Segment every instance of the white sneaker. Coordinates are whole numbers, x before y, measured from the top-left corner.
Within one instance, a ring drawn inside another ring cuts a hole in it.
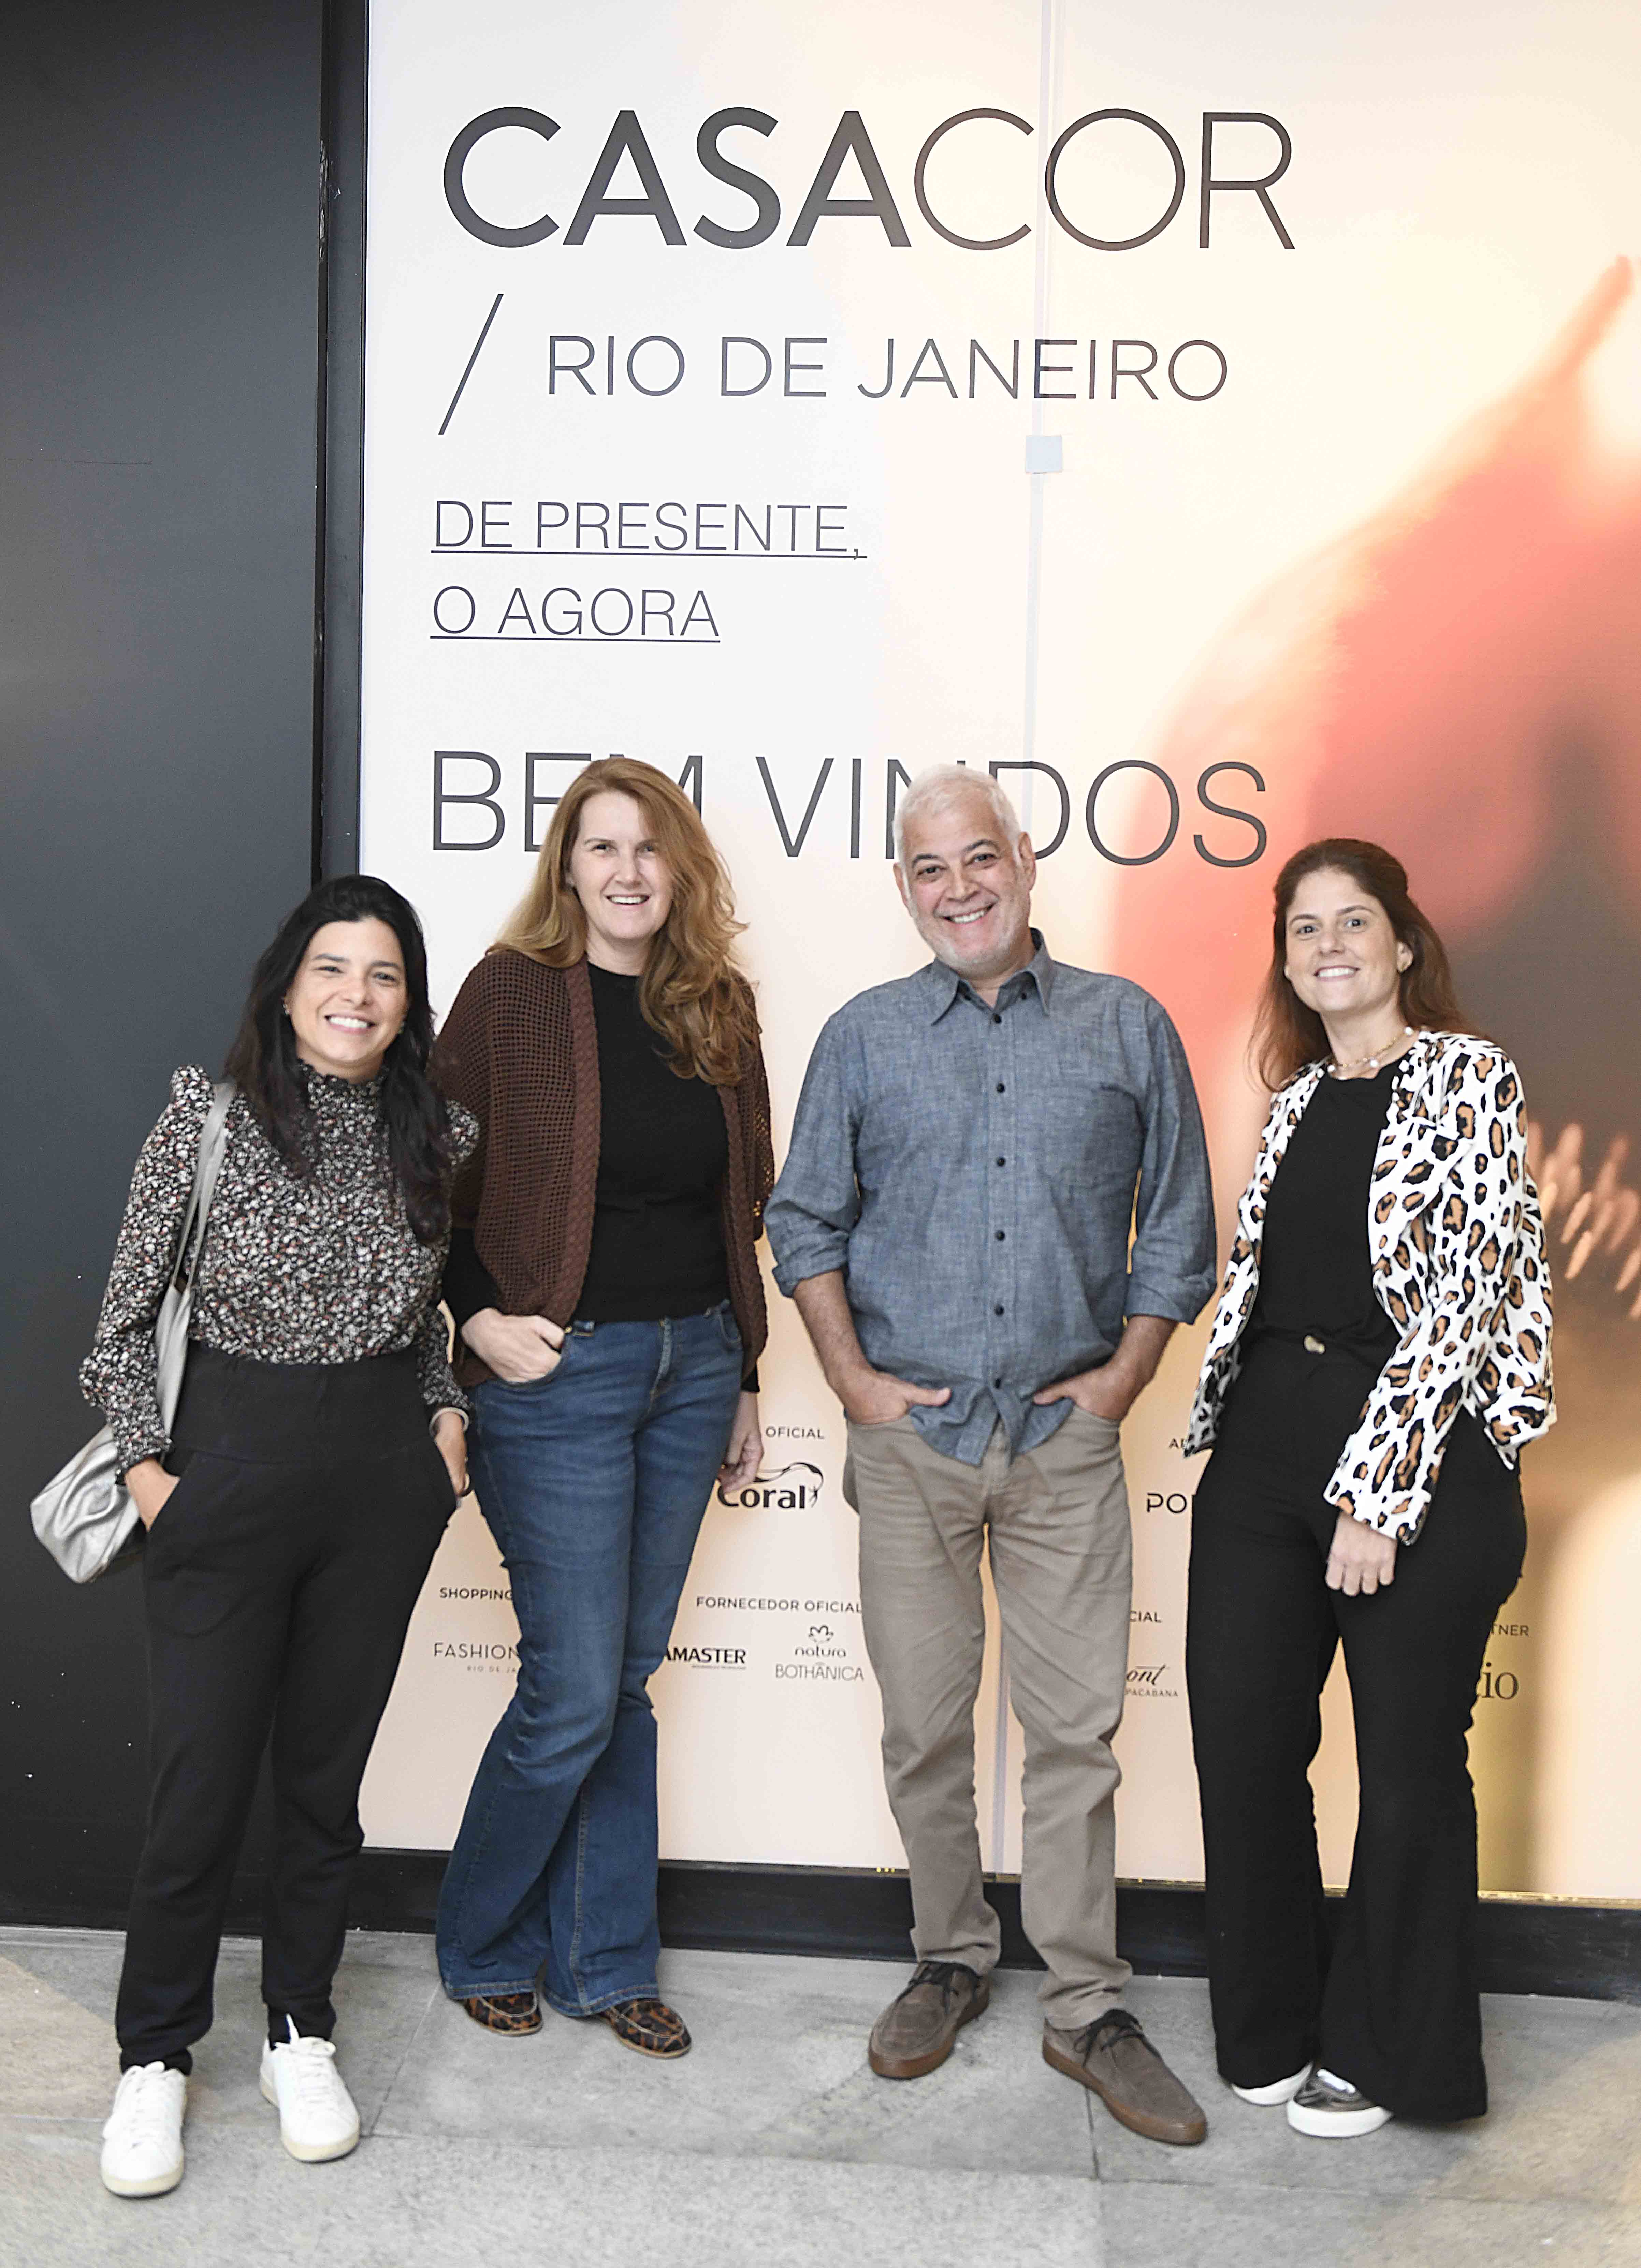
[[[265,2041],[261,2057],[261,2090],[265,2099],[279,2109],[282,2142],[291,2156],[308,2163],[345,2157],[357,2146],[360,2132],[357,2110],[335,2065],[335,2046],[330,2041],[299,2036],[289,2018],[290,2039],[276,2047]]]
[[[106,2188],[118,2196],[144,2197],[166,2193],[180,2183],[185,2168],[181,2133],[187,2092],[185,2074],[157,2062],[127,2070],[121,2077],[109,2118],[104,2128],[99,2174]]]
[[[1318,2066],[1289,2102],[1286,2113],[1289,2124],[1297,2132],[1316,2138],[1357,2138],[1377,2131],[1390,2121],[1394,2113],[1365,2097],[1350,2082]]]
[[[1311,2074],[1312,2066],[1308,2063],[1291,2076],[1258,2088],[1246,2088],[1233,2084],[1232,2090],[1240,2100],[1258,2107],[1271,2107],[1285,2104],[1295,2095]]]

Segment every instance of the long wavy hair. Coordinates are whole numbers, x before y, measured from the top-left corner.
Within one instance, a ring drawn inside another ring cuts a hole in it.
[[[673,894],[666,921],[653,939],[638,988],[640,1012],[666,1043],[672,1070],[680,1078],[699,1077],[713,1085],[734,1085],[744,1074],[757,1034],[751,987],[734,962],[734,940],[745,925],[736,919],[728,873],[690,799],[659,770],[640,760],[614,755],[584,766],[561,799],[541,847],[530,887],[491,949],[513,949],[548,967],[565,968],[585,957],[586,919],[569,879],[569,865],[586,802],[601,792],[622,792],[640,806],[669,875]]]
[[[1255,1071],[1270,1090],[1277,1090],[1307,1064],[1330,1052],[1321,1015],[1300,1000],[1284,972],[1287,955],[1286,921],[1299,885],[1323,870],[1343,872],[1384,910],[1396,937],[1412,956],[1400,981],[1402,1020],[1415,1028],[1461,1032],[1475,1030],[1459,1005],[1447,953],[1434,925],[1410,896],[1405,868],[1391,853],[1373,843],[1354,838],[1323,838],[1304,847],[1285,862],[1274,884],[1273,958],[1259,1002],[1250,1051]]]
[[[379,1120],[384,1163],[401,1197],[410,1226],[421,1243],[434,1244],[449,1228],[450,1127],[446,1105],[426,1075],[433,1034],[423,936],[415,909],[397,890],[374,876],[341,876],[320,882],[289,916],[256,964],[242,1018],[224,1068],[245,1096],[257,1122],[290,1171],[305,1179],[313,1172],[317,1143],[305,1069],[283,1001],[317,932],[329,924],[379,920],[392,929],[398,941],[405,968],[407,1006],[403,1025],[385,1056]]]

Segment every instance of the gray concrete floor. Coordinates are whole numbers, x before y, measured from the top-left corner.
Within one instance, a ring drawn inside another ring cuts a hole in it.
[[[1516,2268],[1527,2262],[1641,2268],[1641,2007],[1501,1997],[1486,2007],[1492,2116],[1457,2131],[1392,2126],[1359,2142],[1312,2142],[1233,2097],[1213,2074],[1205,1987],[1182,1980],[1137,1979],[1130,2002],[1209,2111],[1210,2139],[1198,2149],[1165,2149],[1127,2133],[1093,2097],[1041,2063],[1034,1977],[1001,1974],[990,2007],[938,2073],[899,2086],[872,2078],[864,2054],[866,2029],[902,1973],[880,1964],[702,1953],[667,1955],[661,1980],[695,2031],[695,2051],[679,2066],[656,2066],[623,2051],[604,2027],[548,2016],[542,2034],[521,2043],[486,2036],[438,1992],[427,1938],[355,1935],[338,1984],[340,2062],[360,2106],[366,2139],[348,2161],[306,2168],[286,2156],[259,2089],[255,1947],[235,1940],[223,1953],[215,2030],[195,2052],[183,2186],[159,2200],[119,2201],[101,2191],[95,2160],[116,2066],[110,2017],[121,1940],[112,1933],[0,1931],[0,2261],[5,2268],[188,2268],[194,2264],[324,2264],[324,2268],[467,2268],[467,2263],[680,2268]]]

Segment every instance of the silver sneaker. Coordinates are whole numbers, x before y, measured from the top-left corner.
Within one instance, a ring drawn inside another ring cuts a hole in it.
[[[1314,2070],[1287,2102],[1287,2120],[1295,2131],[1314,2137],[1333,2139],[1359,2137],[1376,2131],[1389,2122],[1394,2113],[1367,2099],[1357,2088]]]

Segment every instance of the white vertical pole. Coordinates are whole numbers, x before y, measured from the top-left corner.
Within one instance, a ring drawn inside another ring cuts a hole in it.
[[[1056,134],[1063,80],[1065,0],[1040,0],[1040,74],[1037,122],[1038,147],[1033,338],[1048,335],[1052,239],[1043,174],[1046,154]],[[1028,761],[1034,756],[1036,740],[1044,473],[1031,472],[1030,485],[1022,755]],[[1005,1852],[1010,1693],[1006,1651],[999,1632],[990,1851],[991,1872],[1003,1871]],[[1022,823],[1030,830],[1034,774],[1021,774],[1024,792],[1020,799]],[[1042,407],[1033,390],[1030,431],[1034,438],[1042,435]]]

